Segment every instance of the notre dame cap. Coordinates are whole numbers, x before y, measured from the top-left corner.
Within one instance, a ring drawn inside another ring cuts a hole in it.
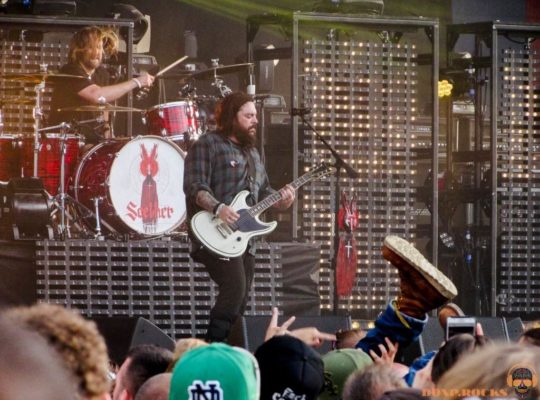
[[[282,335],[271,338],[256,349],[255,356],[259,364],[261,376],[261,400],[301,399],[305,400],[316,399],[324,386],[324,367],[320,355],[304,342],[290,335]]]
[[[214,344],[193,349],[184,354],[174,368],[170,387],[169,400],[203,400],[207,399],[218,400],[259,400],[260,384],[258,367],[256,359],[246,350],[221,343],[212,343]]]

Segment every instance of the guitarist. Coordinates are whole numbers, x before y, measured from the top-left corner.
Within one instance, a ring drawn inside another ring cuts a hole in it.
[[[188,224],[192,216],[200,210],[205,210],[212,213],[226,223],[233,224],[239,218],[239,214],[229,206],[236,194],[243,190],[250,191],[249,202],[250,206],[276,192],[269,186],[267,174],[256,147],[257,113],[252,97],[242,92],[234,92],[225,97],[217,106],[216,113],[217,130],[201,136],[191,147],[185,160],[184,185],[187,206]],[[218,286],[219,292],[215,304],[211,310],[206,340],[210,342],[227,340],[232,325],[239,316],[243,315],[254,274],[255,258],[252,242],[243,256],[232,258],[222,258],[202,247],[190,232],[192,244],[191,256],[195,261],[203,264],[211,278]],[[291,206],[295,198],[294,188],[288,185],[280,190],[281,200],[274,205],[278,208],[285,209]]]

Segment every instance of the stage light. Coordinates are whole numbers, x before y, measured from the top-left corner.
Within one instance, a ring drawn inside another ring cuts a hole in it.
[[[134,22],[133,37],[133,53],[146,53],[150,51],[150,46],[151,24],[150,16],[144,15],[136,8],[132,5],[123,3],[117,3],[112,6],[111,11],[112,17],[115,19],[126,19]],[[120,51],[125,51],[125,43],[120,43]],[[125,33],[123,37],[124,42],[126,40]]]
[[[134,21],[133,43],[138,43],[142,38],[146,32],[148,28],[148,23],[143,14],[136,8],[132,5],[123,3],[117,3],[112,6],[112,13],[115,19],[126,19]]]

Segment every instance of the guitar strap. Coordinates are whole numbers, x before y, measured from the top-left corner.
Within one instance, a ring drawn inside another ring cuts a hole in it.
[[[252,197],[252,201],[256,202],[255,191],[256,173],[256,169],[255,162],[251,153],[251,149],[247,147],[244,151],[244,152],[246,156],[248,168],[248,178],[249,190]]]

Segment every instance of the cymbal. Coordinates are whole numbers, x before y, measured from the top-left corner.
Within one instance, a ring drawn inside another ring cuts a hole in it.
[[[62,112],[64,111],[75,112],[107,112],[105,111],[112,112],[143,112],[143,110],[137,108],[117,106],[109,104],[102,105],[88,105],[69,107],[60,108],[56,111]]]
[[[0,105],[11,104],[16,104],[20,105],[29,104],[33,104],[35,103],[35,99],[26,97],[18,96],[8,96],[4,97],[0,97]]]
[[[185,80],[191,78],[193,74],[191,73],[181,73],[177,74],[166,74],[158,76],[156,76],[156,79],[170,79]]]
[[[88,77],[73,75],[54,73],[11,73],[7,74],[0,75],[0,79],[12,81],[26,82],[33,83],[39,83],[45,81],[57,81],[71,79],[88,79]]]
[[[220,66],[208,68],[207,70],[202,71],[193,73],[192,77],[200,80],[211,79],[218,75],[227,74],[245,71],[248,67],[253,66],[253,63],[244,63],[242,64],[237,64],[225,66]]]

